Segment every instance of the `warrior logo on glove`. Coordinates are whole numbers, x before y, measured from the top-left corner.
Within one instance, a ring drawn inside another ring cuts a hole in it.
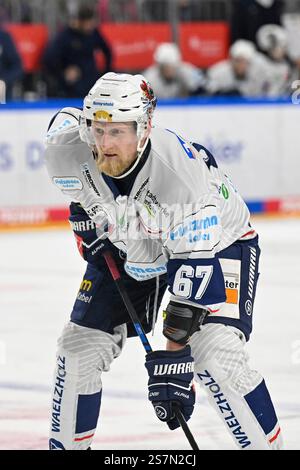
[[[174,374],[178,374],[185,373],[194,372],[194,364],[193,362],[190,362],[186,363],[182,363],[176,364],[178,363],[170,364],[160,364],[155,366],[153,375],[155,376],[159,375]]]

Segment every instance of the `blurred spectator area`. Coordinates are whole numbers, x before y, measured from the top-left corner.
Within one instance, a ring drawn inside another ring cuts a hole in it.
[[[261,21],[275,23],[279,21],[280,15],[286,12],[300,12],[300,0],[85,0],[84,4],[94,7],[98,13],[102,22],[113,22],[182,21],[229,21],[233,18],[238,18],[244,25],[248,18],[240,16],[247,13],[249,21],[260,23],[256,16],[260,15]],[[49,1],[39,0],[0,0],[0,21],[5,20],[15,22],[46,23],[52,32],[57,31],[67,20],[68,16],[76,10],[81,0],[53,0]]]
[[[300,30],[299,22],[292,21],[297,15],[300,19],[300,0],[85,0],[83,4],[94,7],[99,19],[99,28],[112,47],[114,57],[113,70],[118,71],[140,71],[151,65],[154,51],[161,42],[173,41],[179,45],[183,60],[191,63],[202,69],[206,69],[215,63],[228,57],[228,51],[231,43],[238,38],[255,40],[255,34],[261,25],[267,23],[282,24],[294,30]],[[82,1],[78,0],[0,0],[0,22],[11,34],[22,59],[26,77],[20,94],[24,95],[24,91],[32,92],[42,98],[47,94],[41,72],[41,58],[46,45],[50,39],[65,26],[70,16]],[[97,59],[99,70],[103,69],[103,57],[98,52]],[[300,43],[297,37],[295,43]]]
[[[84,4],[94,6],[101,17],[101,22],[162,21],[170,21],[174,20],[191,21],[229,20],[231,13],[232,4],[235,0],[85,0]],[[81,0],[53,0],[46,2],[42,0],[0,0],[0,10],[4,11],[1,15],[6,17],[9,21],[20,22],[45,22],[53,30],[57,29],[61,23],[66,21],[68,16],[76,9]]]
[[[183,58],[201,68],[209,66],[213,63],[226,57],[229,44],[229,30],[228,21],[230,17],[230,2],[223,0],[204,0],[200,1],[180,0],[85,0],[84,4],[94,7],[99,20],[99,29],[112,47],[114,58],[113,68],[117,71],[140,71],[151,65],[156,47],[162,42],[176,41],[183,51]],[[0,21],[12,36],[22,60],[25,77],[19,87],[15,89],[14,98],[31,99],[47,97],[47,90],[41,68],[41,60],[48,41],[64,28],[70,17],[82,3],[80,0],[53,0],[46,2],[42,0],[0,0]],[[96,51],[96,58],[99,70],[103,70],[104,56]],[[200,21],[209,22],[200,29],[196,23]],[[211,21],[220,21],[212,26]],[[190,22],[194,23],[190,29]]]

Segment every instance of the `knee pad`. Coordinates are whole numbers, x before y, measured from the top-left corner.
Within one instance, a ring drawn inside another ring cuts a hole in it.
[[[233,327],[227,326],[220,324],[207,324],[202,326],[201,330],[193,335],[190,342],[192,350],[192,354],[195,360],[195,372],[199,373],[209,367],[212,372],[219,382],[225,383],[229,385],[238,393],[245,395],[258,385],[262,380],[262,376],[256,371],[251,369],[248,364],[249,358],[248,354],[244,348],[246,341],[242,332]]]
[[[93,371],[108,371],[113,360],[120,355],[126,339],[126,325],[121,325],[115,328],[113,335],[99,330],[85,327],[69,322],[64,328],[61,336],[58,341],[58,348],[57,355],[58,359],[64,357],[69,357],[69,363],[68,370],[70,374],[79,371],[80,375],[86,375]]]

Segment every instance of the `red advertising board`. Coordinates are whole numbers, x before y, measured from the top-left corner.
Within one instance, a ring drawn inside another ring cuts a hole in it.
[[[7,228],[38,227],[52,225],[68,224],[67,223],[69,215],[69,210],[68,206],[58,207],[30,206],[22,206],[18,207],[0,207],[0,231]]]
[[[228,57],[229,41],[229,25],[224,22],[195,22],[191,23],[181,23],[179,26],[179,44],[182,54],[184,60],[202,68],[206,68]]]
[[[153,64],[153,55],[154,51],[159,44],[163,42],[168,42],[172,41],[171,30],[169,23],[128,23],[124,24],[106,23],[101,26],[101,32],[112,46],[114,55],[114,62],[113,66],[115,70],[142,70]],[[97,58],[100,67],[101,63],[101,54],[97,54]]]
[[[6,29],[12,36],[22,60],[23,66],[26,72],[33,72],[39,69],[41,57],[48,40],[48,29],[46,25],[42,24],[7,24]]]
[[[114,53],[114,60],[113,69],[118,70],[143,70],[152,64],[154,51],[160,43],[173,41],[170,23],[106,23],[101,26],[101,31],[111,45]],[[184,60],[192,63],[200,67],[207,67],[227,57],[229,44],[229,26],[225,23],[192,22],[194,23],[180,23],[179,28],[180,46]],[[43,24],[7,24],[6,28],[11,34],[22,59],[23,65],[26,72],[33,72],[39,69],[41,56],[48,41],[48,27]],[[101,53],[96,53],[99,68],[103,68],[103,59]]]

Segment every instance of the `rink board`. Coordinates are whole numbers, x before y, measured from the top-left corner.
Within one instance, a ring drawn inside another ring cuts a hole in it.
[[[300,106],[287,100],[200,99],[176,100],[160,102],[154,120],[155,125],[173,129],[179,134],[204,145],[213,153],[219,164],[229,176],[247,203],[252,213],[300,213],[300,204],[298,127],[300,120]],[[0,106],[0,123],[1,127],[0,148],[0,227],[59,223],[68,217],[67,207],[68,203],[51,183],[47,174],[44,162],[44,139],[48,124],[54,113],[65,106],[81,106],[81,101],[59,101],[29,103],[13,103]]]

